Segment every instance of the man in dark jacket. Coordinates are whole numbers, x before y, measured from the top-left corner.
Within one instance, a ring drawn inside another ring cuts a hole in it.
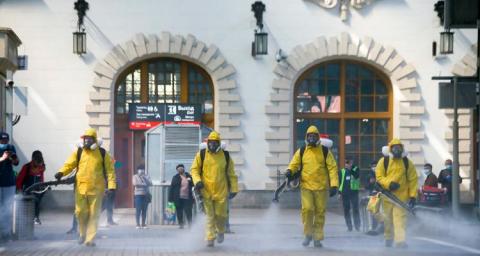
[[[193,183],[191,175],[185,171],[183,163],[176,166],[177,173],[172,179],[169,194],[169,202],[173,202],[175,205],[180,229],[184,229],[184,213],[186,216],[187,221],[190,228],[192,221],[192,212],[193,198],[192,191]]]
[[[13,217],[13,207],[16,184],[13,166],[20,164],[16,152],[15,147],[9,143],[9,134],[2,132],[0,134],[0,242],[6,241],[11,239],[12,223]]]
[[[438,177],[438,181],[442,186],[442,188],[446,188],[447,190],[447,197],[449,202],[453,201],[452,200],[452,166],[453,162],[450,158],[445,161],[445,169],[441,170]],[[459,183],[463,182],[461,177],[459,177],[459,178]]]
[[[428,186],[437,188],[438,186],[438,181],[436,176],[432,171],[432,166],[430,163],[426,163],[424,166],[423,173],[425,177],[424,186]]]

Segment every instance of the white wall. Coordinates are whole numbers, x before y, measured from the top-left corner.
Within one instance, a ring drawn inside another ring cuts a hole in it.
[[[465,54],[476,39],[474,31],[455,31],[455,54],[440,61],[431,58],[431,43],[439,37],[440,28],[432,6],[437,1],[399,0],[375,1],[371,6],[359,11],[353,10],[348,22],[342,23],[338,16],[338,9],[326,10],[310,2],[299,0],[266,0],[265,26],[269,32],[269,55],[256,59],[249,56],[255,21],[250,5],[255,1],[225,1],[205,0],[201,1],[169,0],[158,1],[148,0],[89,0],[90,8],[86,22],[88,37],[88,54],[82,57],[72,54],[72,34],[76,25],[76,14],[73,8],[73,1],[55,0],[4,0],[0,5],[0,26],[13,28],[23,42],[18,54],[26,54],[29,58],[28,70],[15,72],[16,84],[29,87],[29,113],[14,128],[14,139],[25,162],[35,148],[43,151],[47,162],[47,179],[51,178],[73,149],[73,144],[87,126],[87,116],[85,111],[93,77],[93,68],[96,62],[104,57],[114,45],[130,40],[136,33],[157,34],[163,31],[184,35],[191,34],[207,44],[215,44],[226,58],[237,70],[237,80],[245,110],[242,123],[246,137],[242,146],[246,163],[243,173],[243,180],[249,189],[262,189],[268,179],[265,157],[268,148],[264,136],[268,126],[264,108],[269,102],[271,83],[275,76],[272,71],[275,63],[274,53],[280,47],[288,53],[293,47],[309,43],[319,36],[338,36],[345,31],[360,37],[369,36],[376,41],[393,47],[410,63],[416,67],[427,113],[422,118],[427,137],[424,147],[426,159],[434,165],[436,171],[448,156],[447,145],[443,135],[448,128],[444,113],[438,109],[438,85],[429,78],[434,75],[450,75],[451,67]]]

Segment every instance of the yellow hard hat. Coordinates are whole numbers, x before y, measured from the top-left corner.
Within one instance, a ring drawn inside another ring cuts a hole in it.
[[[220,141],[221,140],[220,138],[220,134],[218,132],[214,131],[210,132],[210,133],[208,137],[208,140],[216,140]]]
[[[91,128],[87,129],[81,137],[82,137],[82,138],[87,136],[92,137],[96,139],[97,137],[97,133],[95,129]]]
[[[400,139],[396,138],[393,138],[388,145],[390,149],[393,145],[402,145],[403,147],[402,141],[401,143]]]
[[[307,129],[306,135],[307,134],[314,133],[319,134],[319,132],[316,126],[312,125]]]

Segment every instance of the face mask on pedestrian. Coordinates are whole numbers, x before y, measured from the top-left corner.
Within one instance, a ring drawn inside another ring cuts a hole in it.
[[[400,145],[393,145],[391,148],[391,152],[394,158],[401,158],[403,153],[403,147]]]
[[[143,169],[138,169],[137,173],[139,173],[137,174],[141,176],[145,175],[145,170]]]
[[[451,171],[452,167],[452,164],[446,164],[445,167],[446,169],[450,169]]]
[[[318,143],[319,139],[319,135],[314,133],[309,133],[311,134],[307,134],[307,136],[306,140],[308,145],[311,146],[316,146]]]
[[[92,137],[87,136],[83,138],[83,144],[84,148],[91,149],[93,149],[92,146],[95,142],[95,139]]]
[[[6,151],[8,147],[8,144],[0,144],[0,150],[2,151]]]
[[[426,176],[430,175],[431,171],[430,169],[426,168],[423,169],[423,174]]]
[[[207,143],[208,150],[211,152],[218,152],[220,147],[220,142],[216,140],[209,140]]]

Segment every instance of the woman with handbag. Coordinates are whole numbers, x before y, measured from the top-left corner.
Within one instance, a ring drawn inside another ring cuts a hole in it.
[[[146,229],[147,227],[145,223],[146,219],[146,214],[148,205],[151,201],[151,195],[149,191],[149,187],[153,184],[152,183],[148,175],[146,175],[143,166],[137,169],[137,174],[133,176],[132,183],[133,181],[135,199],[134,197],[134,203],[136,210],[136,229],[142,229],[140,228]],[[142,218],[140,224],[140,215]]]

